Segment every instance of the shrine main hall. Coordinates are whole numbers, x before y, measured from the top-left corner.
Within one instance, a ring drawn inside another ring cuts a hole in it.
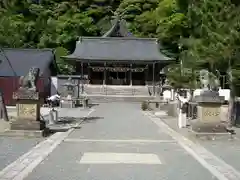
[[[118,19],[113,20],[111,29],[101,37],[80,37],[76,44],[75,50],[71,55],[61,57],[75,65],[75,75],[80,75],[86,79],[87,79],[89,84],[108,85],[133,85],[142,86],[159,81],[161,69],[170,63],[173,60],[161,53],[161,47],[156,38],[138,38],[131,35],[127,30],[125,21],[117,18]]]

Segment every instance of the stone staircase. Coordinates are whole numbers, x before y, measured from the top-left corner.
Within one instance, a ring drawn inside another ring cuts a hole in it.
[[[118,101],[131,102],[141,102],[145,100],[149,100],[155,98],[151,96],[149,96],[148,89],[146,86],[112,86],[92,85],[88,85],[86,86],[85,87],[85,91],[91,101],[91,102],[95,103],[102,102],[114,102]]]
[[[142,102],[148,100],[152,100],[156,97],[150,96],[125,96],[109,95],[88,95],[89,100],[90,98],[90,103],[102,103],[119,102]]]
[[[100,85],[86,85],[84,86],[84,90],[87,94],[91,95],[95,95],[104,94],[104,87]]]
[[[148,91],[148,87],[146,86],[111,86],[93,85],[86,85],[84,88],[85,92],[90,95],[124,95],[133,96],[137,95],[142,96],[147,96],[149,95]]]

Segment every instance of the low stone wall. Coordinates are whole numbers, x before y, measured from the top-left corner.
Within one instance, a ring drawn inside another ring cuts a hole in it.
[[[176,117],[178,116],[178,102],[176,101],[170,101],[167,103],[161,103],[159,107],[160,110],[166,111],[166,112],[169,116]]]
[[[163,103],[159,105],[159,109],[160,109],[167,112],[168,115],[174,117],[178,117],[178,107],[179,105],[177,101],[171,101],[167,104],[163,104]],[[228,105],[222,105],[221,108],[221,121],[227,121],[228,119]],[[194,105],[193,103],[192,105]]]
[[[170,116],[174,117],[178,117],[178,102],[176,101],[171,101],[173,102],[169,102],[167,106],[167,114]]]

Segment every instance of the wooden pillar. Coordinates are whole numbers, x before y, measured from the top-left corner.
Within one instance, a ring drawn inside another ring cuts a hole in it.
[[[83,81],[84,83],[83,78],[84,73],[83,68],[83,62],[81,62],[81,93],[85,92],[84,91],[84,86]]]
[[[148,63],[145,67],[145,71],[144,69],[145,75],[145,85],[147,85],[148,79],[149,70],[148,67]]]
[[[79,62],[76,62],[75,65],[75,75],[80,75],[81,73],[81,66]]]
[[[91,77],[91,72],[90,63],[88,63],[88,79],[90,85]]]
[[[132,64],[130,64],[130,86],[132,86]]]
[[[155,90],[156,92],[155,85],[155,63],[153,63],[153,95],[155,95]]]
[[[74,74],[76,75],[78,72],[78,64],[76,60],[75,65],[75,70]]]
[[[107,74],[106,69],[106,61],[104,64],[104,74],[103,85],[106,85],[106,74],[107,76],[106,72]]]

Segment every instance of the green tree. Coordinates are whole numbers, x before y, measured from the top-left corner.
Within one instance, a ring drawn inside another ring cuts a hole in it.
[[[74,71],[74,66],[68,62],[66,61],[62,58],[60,57],[65,56],[69,55],[68,54],[68,50],[62,47],[57,47],[55,50],[55,55],[56,61],[59,71],[60,74],[72,74]]]

